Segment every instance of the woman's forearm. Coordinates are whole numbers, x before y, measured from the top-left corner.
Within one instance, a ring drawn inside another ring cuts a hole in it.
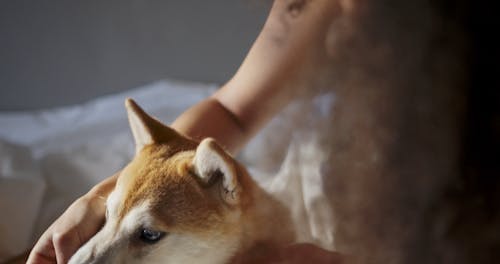
[[[298,90],[304,87],[304,83],[314,76],[307,75],[317,70],[310,65],[321,65],[326,57],[325,40],[325,35],[337,7],[334,1],[326,0],[304,2],[297,14],[290,10],[290,4],[286,1],[275,1],[263,29],[247,55],[244,61],[232,79],[228,82],[212,96],[190,108],[172,123],[172,127],[183,134],[199,140],[206,137],[213,137],[228,150],[234,154],[256,133],[289,102],[293,99]]]
[[[246,143],[251,136],[243,123],[230,111],[214,97],[209,97],[188,109],[170,125],[179,132],[196,140],[200,140],[207,137],[211,137],[215,139],[229,151],[234,154]]]

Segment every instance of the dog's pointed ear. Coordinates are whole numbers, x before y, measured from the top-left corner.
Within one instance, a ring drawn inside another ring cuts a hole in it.
[[[215,180],[217,180],[216,177],[221,177],[222,182],[221,187],[221,196],[229,205],[237,205],[240,201],[240,196],[241,188],[238,181],[238,174],[236,165],[228,153],[227,153],[211,138],[207,138],[202,141],[197,148],[194,160],[194,164],[195,172],[204,183],[209,183]]]
[[[136,148],[136,155],[144,146],[155,143],[165,142],[174,137],[181,137],[174,130],[162,124],[161,122],[150,116],[140,107],[137,104],[134,100],[128,98],[125,103],[127,111],[129,123],[132,131],[135,142]]]

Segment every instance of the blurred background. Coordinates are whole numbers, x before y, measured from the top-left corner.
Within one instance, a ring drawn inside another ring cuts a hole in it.
[[[258,33],[265,20],[271,1],[243,1],[221,0],[206,1],[114,0],[107,1],[87,0],[65,1],[59,0],[51,1],[17,0],[15,1],[0,1],[0,110],[18,110],[35,109],[80,103],[99,96],[133,88],[161,79],[170,78],[216,83],[223,83],[235,72]]]

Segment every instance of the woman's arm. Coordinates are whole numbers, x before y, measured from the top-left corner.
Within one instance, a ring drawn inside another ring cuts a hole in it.
[[[212,96],[189,109],[177,118],[172,125],[178,131],[196,139],[201,139],[205,137],[213,137],[228,150],[234,154],[279,111],[308,83],[316,77],[315,72],[327,63],[326,36],[330,25],[338,11],[337,1],[327,0],[303,1],[287,1],[281,0],[274,2],[267,20],[261,32],[234,77]]]

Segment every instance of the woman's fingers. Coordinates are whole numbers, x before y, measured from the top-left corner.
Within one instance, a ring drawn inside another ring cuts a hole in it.
[[[83,243],[79,238],[78,234],[75,229],[75,232],[67,233],[61,234],[63,233],[55,233],[52,238],[52,240],[55,250],[56,255],[57,263],[67,263],[71,257],[78,249]]]
[[[27,264],[49,264],[56,263],[56,255],[54,247],[52,241],[51,230],[49,229],[44,233],[35,245],[28,257]]]

